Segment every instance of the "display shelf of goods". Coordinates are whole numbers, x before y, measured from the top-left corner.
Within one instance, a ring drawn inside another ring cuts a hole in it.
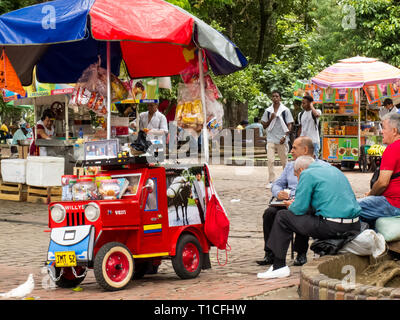
[[[358,105],[328,105],[323,107],[323,115],[331,115],[344,116],[357,115],[358,113]]]
[[[368,110],[363,110],[363,112],[361,112],[361,121],[380,121],[379,112],[379,110],[374,110],[366,109]]]
[[[323,136],[358,136],[358,127],[357,123],[353,122],[345,122],[345,123],[337,121],[332,121],[328,122],[324,122],[322,125],[322,132]]]

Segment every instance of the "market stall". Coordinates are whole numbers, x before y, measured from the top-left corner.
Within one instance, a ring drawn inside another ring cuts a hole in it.
[[[55,7],[57,28],[44,30],[41,23],[43,6],[48,4],[40,4],[8,13],[0,17],[5,27],[0,36],[0,43],[5,46],[5,50],[23,84],[30,84],[33,68],[36,64],[38,81],[49,83],[75,83],[89,65],[101,58],[101,66],[106,69],[107,87],[106,101],[107,109],[107,138],[111,138],[111,74],[118,76],[122,59],[124,62],[131,79],[152,76],[167,76],[177,74],[200,60],[199,80],[201,102],[205,105],[205,89],[203,61],[207,61],[215,75],[228,74],[244,68],[248,63],[235,45],[229,41],[221,34],[200,20],[180,8],[159,0],[146,1],[146,7],[140,1],[130,2],[124,1],[116,3],[108,0],[98,0],[89,3],[82,0],[73,0],[66,5],[59,1],[49,3]],[[140,19],[133,19],[127,26],[125,17],[105,14],[107,12],[124,12],[125,16],[140,17]],[[207,142],[207,130],[203,130],[203,139]],[[62,59],[62,66],[57,62]],[[89,24],[88,16],[92,17]],[[16,22],[11,25],[8,21]],[[205,121],[202,128],[206,128]],[[209,148],[205,148],[206,155]]]
[[[368,156],[368,147],[382,144],[379,113],[383,100],[387,98],[392,98],[394,102],[399,101],[400,96],[398,82],[400,78],[400,69],[371,58],[355,57],[342,60],[326,69],[307,82],[298,82],[295,92],[295,97],[301,100],[305,92],[313,96],[315,103],[321,105],[322,112],[320,133],[321,141],[322,159],[334,163],[349,162],[354,165],[357,161],[362,171],[373,169],[371,162],[376,160]],[[378,152],[372,156],[379,156]]]
[[[82,0],[67,1],[52,1],[36,5],[5,14],[0,17],[3,28],[0,32],[0,43],[24,86],[32,84],[34,68],[36,72],[36,79],[42,83],[71,83],[75,85],[67,106],[88,108],[98,116],[104,116],[103,128],[106,127],[105,144],[113,140],[112,109],[114,103],[129,100],[129,94],[136,100],[137,79],[148,79],[146,90],[149,95],[155,88],[150,77],[160,77],[181,74],[185,84],[185,98],[180,100],[182,113],[177,114],[176,120],[181,122],[182,127],[186,126],[202,136],[204,146],[208,146],[208,136],[215,126],[215,112],[210,112],[209,101],[215,104],[217,90],[206,71],[211,70],[216,75],[230,74],[247,66],[247,61],[236,46],[221,34],[200,20],[180,8],[160,0],[146,1],[145,7],[141,1],[121,1],[97,0],[89,2]],[[43,6],[53,5],[58,28],[42,28]],[[122,63],[127,71],[129,79],[118,79]],[[115,158],[124,150],[120,142],[116,151],[105,156]],[[88,145],[83,154],[85,159],[93,145]],[[66,133],[66,137],[62,144],[69,144],[70,134]],[[75,127],[73,137],[83,136]],[[208,160],[208,147],[204,148],[206,162]],[[125,16],[141,18],[130,19],[128,25]],[[113,12],[124,12],[124,16],[114,15]],[[43,147],[51,142],[43,141]],[[102,152],[103,148],[94,149]],[[210,131],[206,130],[209,123]],[[128,80],[128,85],[122,81]],[[131,142],[129,135],[127,143]],[[67,110],[64,114],[69,117]]]

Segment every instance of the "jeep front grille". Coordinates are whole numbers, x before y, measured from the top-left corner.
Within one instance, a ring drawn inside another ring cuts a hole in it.
[[[67,222],[67,226],[74,226],[85,225],[85,216],[84,212],[67,212],[66,217]]]

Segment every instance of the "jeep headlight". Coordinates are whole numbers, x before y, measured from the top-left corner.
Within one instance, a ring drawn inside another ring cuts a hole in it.
[[[51,209],[51,217],[53,221],[57,223],[61,223],[65,218],[66,212],[65,208],[61,205],[59,204],[55,204]]]
[[[84,212],[85,212],[85,218],[91,222],[94,222],[99,218],[100,214],[100,210],[99,206],[95,203],[88,203],[90,204],[86,205]]]

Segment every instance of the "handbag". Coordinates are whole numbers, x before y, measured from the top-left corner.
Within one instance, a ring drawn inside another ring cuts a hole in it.
[[[207,204],[204,230],[207,238],[213,245],[217,247],[217,257],[218,255],[218,250],[224,250],[229,251],[230,247],[228,241],[230,222],[211,182],[210,183],[211,197]],[[206,168],[208,177],[210,177],[207,165]],[[227,251],[226,254],[226,261],[224,265],[227,263]]]

